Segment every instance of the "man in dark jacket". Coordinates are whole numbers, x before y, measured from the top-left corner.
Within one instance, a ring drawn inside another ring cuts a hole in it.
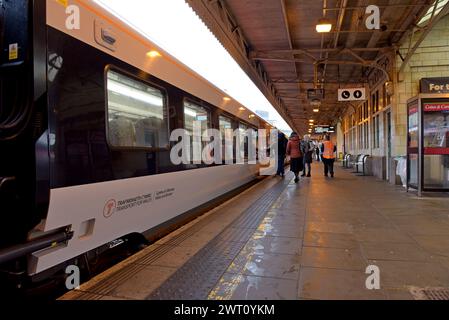
[[[305,135],[303,140],[301,144],[301,151],[304,156],[303,171],[302,177],[306,176],[306,168],[307,170],[307,177],[311,177],[311,166],[314,148],[313,142],[310,140],[310,136],[309,135]]]
[[[284,177],[285,173],[285,161],[287,145],[288,141],[284,134],[283,133],[279,131],[278,134],[278,144],[277,157],[278,155],[277,162],[277,171],[276,175]]]

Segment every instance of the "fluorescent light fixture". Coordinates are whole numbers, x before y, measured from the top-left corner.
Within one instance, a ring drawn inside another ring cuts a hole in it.
[[[327,33],[331,31],[332,27],[332,23],[327,19],[323,19],[325,18],[319,20],[317,25],[316,26],[316,31],[319,33]]]
[[[152,95],[146,93],[140,90],[129,87],[110,79],[108,79],[107,89],[110,91],[141,101],[146,103],[160,107],[163,107],[163,98],[158,98]]]
[[[430,7],[426,13],[421,19],[418,23],[418,25],[422,26],[423,25],[427,22],[428,23],[432,16],[434,17],[440,13],[440,12],[443,8],[448,2],[448,0],[434,0],[438,2],[438,3],[433,2],[433,3]],[[435,4],[437,5],[435,12],[434,11],[433,13]]]

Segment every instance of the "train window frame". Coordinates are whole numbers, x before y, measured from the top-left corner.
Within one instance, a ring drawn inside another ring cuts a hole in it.
[[[186,121],[185,116],[185,106],[186,102],[189,103],[193,104],[199,107],[204,108],[207,112],[208,119],[207,122],[207,129],[212,129],[212,108],[206,105],[205,104],[202,100],[196,100],[189,97],[184,97],[182,101],[183,129],[187,130],[185,125]]]
[[[219,129],[218,127],[219,131],[221,129],[220,126],[220,118],[224,118],[228,120],[229,120],[229,121],[231,125],[231,129],[234,131],[235,130],[234,125],[235,120],[230,116],[228,116],[228,115],[224,113],[220,113],[219,115],[218,113],[218,123]]]
[[[169,109],[169,97],[167,89],[164,87],[155,83],[124,69],[111,64],[109,64],[104,69],[104,83],[105,105],[105,119],[106,141],[111,150],[136,151],[161,152],[170,151],[170,132]],[[111,71],[131,79],[158,90],[160,90],[163,95],[163,101],[164,103],[163,107],[164,119],[166,123],[166,130],[168,139],[167,142],[166,147],[125,146],[118,146],[111,143],[110,138],[109,113],[109,105],[108,82],[108,73]],[[144,73],[149,76],[147,73],[139,69],[139,71]]]

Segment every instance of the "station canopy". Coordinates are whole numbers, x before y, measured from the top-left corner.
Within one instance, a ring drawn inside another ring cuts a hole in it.
[[[228,0],[224,1],[194,0],[186,0],[205,23],[240,64],[256,66],[269,87],[279,100],[296,130],[307,132],[310,119],[314,119],[316,125],[335,125],[348,107],[348,103],[338,102],[337,93],[339,88],[352,87],[364,87],[368,82],[370,74],[385,55],[393,53],[393,59],[400,43],[404,43],[410,33],[424,31],[433,17],[440,13],[447,0],[302,0]],[[368,29],[365,22],[371,14],[366,12],[369,5],[376,5],[380,10],[380,20],[379,29]],[[327,22],[332,25],[331,31],[326,33],[317,33],[316,26]],[[238,51],[246,53],[246,63],[242,58]],[[319,91],[309,90],[317,88],[325,90]],[[235,50],[239,45],[244,50]]]

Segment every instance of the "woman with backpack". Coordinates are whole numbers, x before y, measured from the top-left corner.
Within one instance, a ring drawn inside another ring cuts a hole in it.
[[[295,175],[295,183],[298,183],[299,179],[299,172],[303,170],[303,154],[302,154],[300,146],[301,142],[297,133],[293,132],[290,137],[289,141],[287,145],[287,155],[290,156],[290,169]]]
[[[303,155],[303,172],[302,177],[311,177],[311,166],[313,159],[314,145],[312,141],[310,139],[310,135],[306,135],[305,134],[304,139],[301,143],[301,151]],[[307,176],[306,173],[306,169],[307,171]]]

